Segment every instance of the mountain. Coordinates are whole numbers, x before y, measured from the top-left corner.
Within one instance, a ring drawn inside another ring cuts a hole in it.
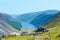
[[[2,32],[7,35],[8,34],[15,32],[18,32],[18,30],[13,27],[9,24],[1,19],[0,20],[0,32],[1,30],[0,34]]]
[[[22,26],[22,28],[27,28],[23,25],[27,25],[27,26],[31,24],[34,25],[34,28],[39,28],[37,27],[41,26],[45,24],[55,16],[55,14],[56,14],[60,11],[56,10],[45,10],[47,11],[36,12],[24,14],[17,16],[15,19],[20,22],[23,23]],[[28,29],[33,27],[32,25],[30,28],[30,25]],[[28,25],[25,23],[22,22],[27,22],[28,24]]]
[[[0,13],[0,19],[1,19],[5,20],[10,19],[8,20],[13,19],[10,15],[4,13]]]
[[[12,26],[18,30],[20,30],[21,24],[19,23],[15,20],[9,15],[8,14],[0,13],[0,19],[1,19],[5,21]],[[16,26],[17,26],[17,27],[16,28]]]
[[[43,13],[36,16],[35,17],[30,23],[36,26],[37,27],[41,26],[47,23],[48,23],[48,21],[52,19],[55,15],[56,13],[57,15],[58,11],[53,10],[49,10],[47,11],[41,12]]]
[[[45,11],[35,12],[22,14],[16,17],[15,19],[21,22],[22,21],[26,22],[24,21],[29,22],[37,16],[41,14],[43,15],[44,14],[46,13],[49,14],[56,14],[54,13],[58,12],[58,10],[47,10]],[[42,14],[42,13],[43,13],[43,14]]]
[[[35,14],[36,16],[36,13],[26,13],[28,14],[23,14],[16,17],[15,19],[20,22],[29,22],[29,19],[30,21]]]
[[[15,20],[9,15],[8,14],[0,13],[0,33],[1,31],[0,36],[3,32],[3,34],[10,34],[14,32],[18,33],[21,29],[21,24],[19,23]]]
[[[48,31],[41,34],[37,34],[40,35],[40,37],[43,37],[43,40],[46,40],[47,37],[47,40],[51,39],[51,40],[54,40],[57,39],[58,40],[60,39],[60,12],[59,12],[55,15],[55,17],[49,21],[49,22],[42,27],[44,27],[47,28]],[[45,38],[45,39],[44,38]]]
[[[48,28],[59,27],[60,25],[60,12],[58,13],[57,13],[53,19],[51,19],[48,23],[43,26],[44,27]]]

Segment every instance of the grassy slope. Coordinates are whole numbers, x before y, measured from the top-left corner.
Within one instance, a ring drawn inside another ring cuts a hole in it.
[[[59,25],[60,21],[60,13],[56,14],[54,18],[45,25],[44,26],[44,27],[49,28],[56,27],[54,26]],[[57,23],[58,23],[58,24],[57,25]]]
[[[57,40],[55,39],[59,40],[60,38],[60,37],[57,36],[60,35],[60,27],[53,27],[55,28],[50,28],[49,31],[42,34],[40,34],[33,36],[22,36],[10,37],[4,38],[4,40],[10,40],[8,39],[13,40],[36,40],[34,39],[41,40]],[[59,24],[59,26],[60,26],[60,25]],[[37,36],[37,37],[36,38],[36,36]]]
[[[19,30],[20,30],[20,26],[21,28],[20,24],[17,23],[9,20],[6,20],[6,22],[16,29]]]

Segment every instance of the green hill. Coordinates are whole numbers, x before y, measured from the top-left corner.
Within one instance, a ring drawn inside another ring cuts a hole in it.
[[[0,13],[0,19],[4,20],[6,22],[14,28],[20,31],[21,29],[21,24],[19,23],[15,20],[13,19],[15,18],[13,18],[9,15],[8,14]],[[9,27],[9,26],[8,25],[8,27]]]
[[[6,22],[16,29],[19,30],[21,30],[21,26],[20,23],[15,22],[10,20],[6,20]]]
[[[48,23],[43,26],[43,27],[50,28],[55,27],[60,25],[60,12],[56,14],[54,18],[49,21]]]

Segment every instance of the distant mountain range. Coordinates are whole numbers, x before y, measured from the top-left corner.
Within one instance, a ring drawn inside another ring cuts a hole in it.
[[[13,16],[11,17],[10,15],[2,13],[0,13],[0,35],[3,35],[4,33],[4,35],[13,33],[14,32],[19,33],[17,32],[24,31],[36,30],[36,28],[44,26],[42,27],[47,27],[48,28],[50,27],[46,25],[50,25],[51,22],[51,25],[53,25],[54,25],[55,21],[56,20],[60,18],[60,15],[59,11],[57,10],[48,10],[46,11],[36,12],[23,14],[22,15],[18,15],[18,16],[14,18]],[[59,16],[59,17],[57,16],[58,14]],[[53,26],[50,26],[52,27],[53,27]],[[57,19],[57,17],[58,17],[58,18]],[[53,22],[54,23],[52,23],[52,22]]]
[[[56,10],[47,10],[47,11],[41,11],[41,12],[33,12],[33,13],[22,14],[22,15],[20,15],[19,16],[15,18],[16,20],[20,22],[23,23],[22,25],[23,25],[23,28],[25,28],[28,27],[27,29],[29,29],[32,28],[33,26],[30,27],[29,25],[31,24],[35,26],[34,28],[36,28],[45,24],[48,23],[49,20],[51,20],[52,18],[54,18],[55,15],[58,13],[59,11]],[[26,24],[26,23],[23,23],[23,22],[26,22],[29,23],[29,25]],[[25,25],[26,25],[26,26]],[[28,27],[29,26],[29,27]]]

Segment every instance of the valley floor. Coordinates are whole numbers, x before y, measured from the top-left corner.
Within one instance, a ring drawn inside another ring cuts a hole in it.
[[[24,36],[19,36],[7,37],[3,38],[3,40],[60,40],[60,27],[56,27],[48,29],[49,31],[42,34],[38,34],[34,36],[31,35],[27,36],[28,35]]]

